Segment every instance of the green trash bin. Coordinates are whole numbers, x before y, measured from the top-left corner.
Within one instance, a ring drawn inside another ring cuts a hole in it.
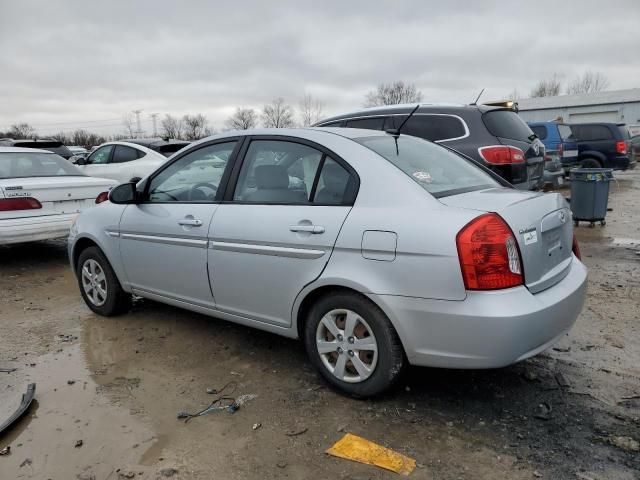
[[[609,189],[609,183],[613,178],[613,170],[601,168],[578,168],[570,170],[571,188],[571,197],[570,204],[574,222],[577,227],[580,221],[589,221],[592,228],[597,220],[603,227],[606,223],[605,217],[607,212]]]

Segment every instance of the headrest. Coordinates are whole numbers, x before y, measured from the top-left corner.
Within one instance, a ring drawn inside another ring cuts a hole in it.
[[[277,165],[263,165],[255,167],[255,178],[257,189],[287,189],[289,186],[289,178],[286,170],[283,166]]]

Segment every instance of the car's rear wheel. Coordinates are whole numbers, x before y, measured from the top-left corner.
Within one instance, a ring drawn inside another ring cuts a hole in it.
[[[390,388],[397,380],[402,372],[406,363],[403,349],[399,337],[388,319],[380,309],[369,300],[356,294],[344,293],[336,293],[322,297],[310,308],[304,331],[305,346],[311,362],[327,382],[341,391],[355,397],[365,397],[379,394]]]
[[[131,295],[127,294],[122,288],[111,266],[99,247],[89,247],[82,251],[77,262],[77,277],[82,297],[89,308],[96,313],[105,316],[113,316],[127,311],[131,304]]]
[[[585,158],[581,163],[581,168],[601,168],[602,166],[600,162],[597,159],[593,158]]]

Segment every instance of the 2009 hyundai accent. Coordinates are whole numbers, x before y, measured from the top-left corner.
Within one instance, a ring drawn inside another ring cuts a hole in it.
[[[516,191],[494,174],[446,148],[410,136],[365,130],[314,128],[242,131],[209,137],[178,153],[142,182],[121,185],[110,191],[109,200],[81,214],[70,231],[69,254],[85,302],[96,313],[109,316],[125,311],[133,294],[290,337],[302,338],[312,363],[328,382],[349,395],[373,396],[392,386],[407,364],[454,368],[498,368],[535,355],[553,344],[572,327],[584,303],[587,277],[573,235],[570,209],[559,194]]]

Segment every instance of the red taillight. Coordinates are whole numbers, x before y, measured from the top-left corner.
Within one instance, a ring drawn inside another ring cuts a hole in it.
[[[523,151],[518,148],[510,146],[489,146],[485,147],[478,148],[479,153],[484,160],[489,163],[494,165],[498,165],[521,164],[525,162],[525,156]]]
[[[616,151],[616,153],[620,154],[624,154],[623,155],[627,153],[627,146],[625,141],[617,141],[615,145]]]
[[[564,147],[562,143],[559,144],[557,149],[559,157],[562,158],[563,156],[564,151]]]
[[[20,197],[16,198],[0,199],[0,211],[13,211],[20,210],[41,209],[42,207],[41,203],[37,199],[30,197]]]
[[[516,240],[510,228],[501,217],[494,213],[489,213],[476,218],[464,227],[458,234],[456,240],[460,263],[466,289],[471,290],[490,290],[508,288],[523,284],[521,260]]]
[[[105,191],[106,192],[101,192],[96,198],[95,203],[98,204],[108,200],[108,196],[109,192]]]
[[[572,243],[572,251],[577,258],[581,260],[581,254],[577,238],[576,237],[574,233]]]

